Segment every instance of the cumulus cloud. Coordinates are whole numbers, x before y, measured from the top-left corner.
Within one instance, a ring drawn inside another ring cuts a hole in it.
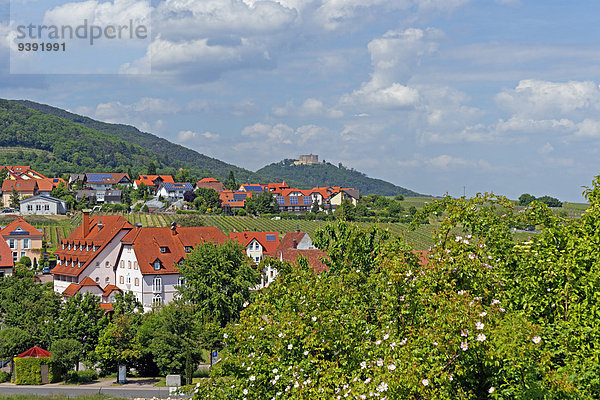
[[[137,24],[143,24],[150,27],[150,20],[152,9],[148,0],[116,0],[113,2],[102,2],[95,0],[89,0],[87,1],[66,3],[62,5],[52,8],[45,13],[43,21],[44,25],[55,25],[59,26],[64,25],[78,26],[86,19],[89,25],[93,24],[102,26],[119,24],[120,25],[129,25],[130,20]]]
[[[220,139],[220,135],[208,131],[201,133],[188,130],[178,132],[177,138],[179,142],[186,142],[202,140],[203,139],[215,141]]]
[[[312,117],[341,118],[344,114],[343,112],[334,108],[330,108],[324,105],[322,101],[314,98],[307,98],[300,106],[296,106],[293,101],[288,101],[284,107],[273,107],[272,112],[273,115],[280,118],[287,117],[298,117],[303,118]]]
[[[496,95],[495,99],[500,106],[509,111],[519,115],[540,119],[554,119],[558,117],[580,116],[584,113],[600,111],[600,90],[597,84],[591,81],[579,81],[555,82],[536,80],[521,80],[515,89],[504,90]]]

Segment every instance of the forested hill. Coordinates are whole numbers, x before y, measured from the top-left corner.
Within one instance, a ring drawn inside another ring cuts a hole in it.
[[[284,180],[291,185],[302,182],[302,188],[311,188],[315,186],[336,186],[351,187],[359,190],[361,194],[377,194],[387,196],[393,196],[399,194],[409,197],[422,196],[422,195],[413,191],[382,180],[368,177],[364,174],[353,169],[349,169],[341,165],[335,166],[329,163],[323,163],[308,165],[293,165],[294,160],[286,159],[280,162],[271,164],[257,171],[259,174],[271,176],[279,180]]]
[[[132,126],[128,125],[107,123],[99,121],[54,107],[25,100],[18,100],[14,102],[44,114],[54,116],[73,123],[101,133],[108,134],[132,144],[137,145],[146,150],[148,155],[159,164],[159,168],[169,173],[169,169],[177,169],[181,167],[190,169],[193,175],[200,177],[209,176],[224,179],[228,177],[229,171],[233,171],[237,180],[245,182],[262,181],[261,177],[250,171],[207,156],[149,133],[143,132]],[[102,164],[97,165],[88,165],[87,171],[92,169],[105,168]],[[146,166],[140,172],[135,169],[134,173],[145,172]],[[107,165],[111,168],[115,168],[114,163]],[[82,172],[80,168],[76,172]]]

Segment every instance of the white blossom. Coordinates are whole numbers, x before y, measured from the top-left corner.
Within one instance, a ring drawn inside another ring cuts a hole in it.
[[[479,330],[483,330],[484,328],[484,323],[483,323],[479,321],[477,322],[476,323],[476,329]]]
[[[486,339],[486,335],[482,333],[477,336],[477,340],[481,342],[485,341]]]
[[[534,336],[532,339],[532,341],[536,344],[540,343],[541,339],[541,337],[539,336]]]
[[[428,386],[429,382],[428,379],[424,379],[420,382],[424,385],[422,386]]]

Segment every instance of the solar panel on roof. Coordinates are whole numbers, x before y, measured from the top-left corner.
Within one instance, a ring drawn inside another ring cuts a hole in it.
[[[290,204],[295,205],[299,204],[298,203],[298,199],[297,196],[294,196],[290,197]]]
[[[304,204],[306,205],[308,205],[312,204],[312,200],[310,196],[304,196]]]
[[[267,242],[271,242],[276,241],[276,235],[266,235],[266,240]]]
[[[234,193],[233,196],[235,201],[242,201],[246,199],[247,195],[246,193]]]
[[[276,200],[277,200],[278,205],[284,205],[284,197],[282,196],[277,196]]]

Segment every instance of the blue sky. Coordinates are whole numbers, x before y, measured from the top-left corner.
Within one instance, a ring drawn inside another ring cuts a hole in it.
[[[581,191],[600,171],[600,84],[599,15],[600,3],[592,1],[442,0],[185,0],[142,1],[128,0],[74,2],[31,0],[11,1],[12,19],[7,15],[8,1],[0,0],[3,62],[0,66],[0,98],[35,100],[109,122],[126,123],[222,160],[253,170],[282,159],[310,153],[423,193],[460,195],[488,191],[516,198],[525,191],[538,196],[548,194],[566,201],[581,201]],[[37,61],[34,65],[54,72],[41,74],[10,73],[8,45],[16,43],[12,33],[23,14],[42,22],[74,23],[84,15],[100,24],[128,17],[151,25],[151,36],[145,43],[101,43],[97,47]],[[91,67],[112,66],[116,73],[91,74]],[[78,74],[63,74],[76,67]]]

